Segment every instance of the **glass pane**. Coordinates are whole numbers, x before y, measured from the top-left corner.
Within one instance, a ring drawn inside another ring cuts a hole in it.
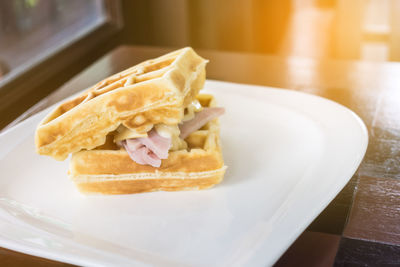
[[[16,75],[25,69],[41,61],[55,52],[87,33],[106,20],[105,10],[102,0],[6,0],[0,2],[0,81]]]

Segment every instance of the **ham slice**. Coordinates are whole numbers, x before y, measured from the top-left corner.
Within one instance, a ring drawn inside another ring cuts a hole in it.
[[[137,138],[138,141],[151,150],[154,154],[161,159],[165,159],[168,158],[168,152],[171,146],[171,138],[168,138],[160,136],[154,128],[153,130],[152,130],[148,133],[148,137]]]
[[[203,126],[208,122],[224,114],[225,110],[224,108],[220,107],[212,107],[210,108],[205,108],[201,111],[196,113],[195,114],[194,118],[179,125],[180,131],[180,136],[183,140],[193,132],[199,129]]]
[[[133,151],[138,149],[143,146],[141,142],[139,140],[135,139],[127,139],[125,140],[124,140],[128,146],[130,150],[132,150]]]
[[[160,167],[161,165],[161,159],[148,148],[144,146],[144,147],[141,148],[137,150],[138,155],[139,154],[146,164],[150,165],[154,167]]]
[[[154,167],[161,167],[161,159],[165,159],[168,158],[168,152],[172,144],[171,138],[160,136],[154,128],[148,133],[148,137],[143,137],[123,140],[119,143],[126,149],[131,159],[137,163],[143,165],[150,165]],[[195,114],[194,118],[179,125],[180,132],[180,136],[183,140],[190,134],[200,128],[213,119],[221,115],[225,112],[224,108],[218,107],[214,107],[210,108],[205,108],[201,111]]]
[[[148,133],[148,137],[144,138],[140,138],[128,139],[122,141],[121,143],[128,153],[132,160],[139,164],[144,165],[150,165],[154,167],[161,167],[161,159],[166,159],[168,156],[168,151],[171,145],[171,139],[160,136],[154,129]]]

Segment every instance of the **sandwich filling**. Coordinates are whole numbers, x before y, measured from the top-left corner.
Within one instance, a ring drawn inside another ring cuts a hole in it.
[[[211,107],[203,108],[198,102],[190,104],[185,110],[185,114],[180,124],[176,125],[171,125],[159,124],[149,127],[149,128],[146,134],[136,132],[126,128],[117,130],[118,134],[114,137],[114,141],[125,149],[133,161],[139,164],[146,165],[150,165],[154,167],[161,167],[161,159],[167,159],[169,151],[174,151],[187,148],[187,143],[183,140],[186,138],[192,133],[198,130],[210,121],[220,116],[225,112],[224,108],[218,107]]]

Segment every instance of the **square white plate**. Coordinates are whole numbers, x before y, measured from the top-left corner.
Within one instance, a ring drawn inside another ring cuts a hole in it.
[[[261,266],[272,265],[346,184],[358,167],[365,153],[368,141],[367,131],[362,121],[352,111],[331,101],[315,96],[282,89],[237,84],[213,81],[207,81],[204,91],[215,95],[220,105],[226,108],[226,113],[221,119],[221,136],[225,161],[228,168],[224,181],[212,189],[200,191],[160,192],[131,195],[85,197],[79,194],[67,177],[68,161],[58,162],[49,157],[36,155],[34,147],[34,135],[35,127],[48,110],[38,114],[0,135],[0,246],[27,253],[60,261],[87,266],[113,265],[202,266]]]

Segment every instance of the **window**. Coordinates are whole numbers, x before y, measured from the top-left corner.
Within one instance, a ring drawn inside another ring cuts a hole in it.
[[[2,69],[2,79],[17,75],[27,68],[41,61],[50,56],[61,48],[70,44],[106,21],[106,17],[103,2],[99,0],[16,0],[12,1],[0,1],[0,65]]]
[[[116,44],[115,38],[122,26],[122,17],[120,13],[120,1],[116,0],[8,0],[0,2],[0,129],[5,126],[45,96],[50,93],[106,52]]]

